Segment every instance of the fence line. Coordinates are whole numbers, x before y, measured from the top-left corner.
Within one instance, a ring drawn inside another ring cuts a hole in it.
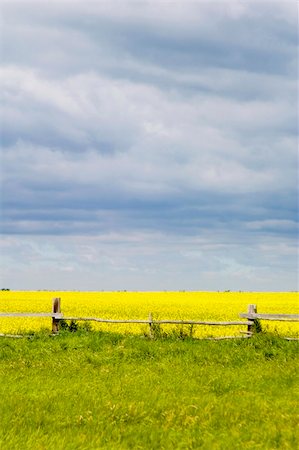
[[[248,321],[215,322],[207,321],[200,321],[168,320],[141,320],[137,319],[129,320],[108,319],[89,317],[64,317],[63,315],[62,319],[66,320],[81,321],[92,321],[104,323],[113,323],[117,324],[121,323],[126,324],[124,323],[147,324],[170,324],[189,325],[187,324],[194,325],[220,326],[237,325],[249,325],[252,323]]]
[[[228,336],[209,338],[203,338],[205,339],[214,340],[244,338],[248,338],[258,331],[256,326],[259,326],[261,331],[260,320],[299,322],[299,314],[258,314],[256,305],[248,305],[248,313],[240,313],[239,317],[248,320],[236,321],[205,321],[183,320],[154,320],[150,312],[148,320],[136,319],[108,319],[92,317],[72,317],[64,316],[61,312],[61,298],[53,298],[52,313],[38,313],[4,312],[0,312],[0,317],[52,317],[52,332],[54,335],[59,333],[60,320],[81,321],[93,321],[103,323],[128,324],[145,324],[149,325],[150,331],[150,336],[153,337],[154,329],[154,325],[166,324],[189,325],[220,326],[237,326],[235,325],[247,326],[247,331],[239,331],[245,335],[239,336]],[[0,337],[23,337],[19,335],[12,335],[0,334]],[[288,340],[299,340],[296,338],[284,338]]]
[[[298,322],[298,319],[299,315],[293,314],[268,314],[248,313],[242,313],[238,315],[243,318],[252,319],[257,319],[273,321],[283,321],[294,322]]]

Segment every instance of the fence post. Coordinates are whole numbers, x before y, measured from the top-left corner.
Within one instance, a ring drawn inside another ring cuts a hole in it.
[[[248,317],[247,320],[252,323],[249,325],[248,326],[247,330],[249,333],[253,333],[255,329],[255,319],[252,319]],[[255,313],[257,313],[257,306],[253,304],[249,304],[251,305],[248,305],[248,315]]]
[[[150,338],[153,338],[153,320],[152,313],[149,313],[149,329],[150,327],[149,334]]]
[[[53,298],[53,302],[52,311],[53,314],[57,313],[61,313],[61,309],[60,298]],[[53,315],[52,320],[52,332],[53,334],[57,334],[59,331],[59,319],[56,319]]]

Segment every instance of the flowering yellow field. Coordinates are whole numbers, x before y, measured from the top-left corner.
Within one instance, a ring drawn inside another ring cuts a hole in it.
[[[35,292],[21,291],[0,291],[0,312],[52,312],[52,297],[61,297],[61,311],[65,316],[98,317],[110,319],[147,319],[151,312],[154,319],[203,320],[213,320],[217,321],[230,320],[239,320],[239,312],[246,312],[249,304],[256,304],[259,313],[270,313],[297,314],[299,310],[298,293],[271,293],[221,292],[75,292],[39,291]],[[0,333],[14,333],[38,330],[42,328],[51,328],[51,318],[11,318],[1,317],[0,322]],[[246,330],[246,326],[222,327],[216,327],[196,326],[192,333],[196,337],[233,335],[239,335],[241,329]],[[97,329],[128,333],[145,333],[149,330],[147,325],[125,324],[101,324],[92,322],[92,328]],[[263,329],[276,330],[281,334],[287,336],[299,336],[299,327],[297,323],[270,322],[262,321]],[[178,325],[164,325],[165,332],[177,329]],[[188,326],[185,326],[184,331],[188,333]]]

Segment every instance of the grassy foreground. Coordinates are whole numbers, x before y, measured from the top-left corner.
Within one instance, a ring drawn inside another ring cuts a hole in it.
[[[0,343],[0,449],[59,449],[198,449],[298,449],[298,424],[296,383],[298,379],[298,343],[269,336],[258,336],[248,340],[218,341],[179,340],[174,338],[154,341],[136,336],[124,336],[108,333],[82,332],[65,333],[55,337],[39,334],[29,339],[15,339],[1,338]]]

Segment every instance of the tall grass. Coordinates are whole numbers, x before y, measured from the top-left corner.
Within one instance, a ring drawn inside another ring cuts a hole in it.
[[[0,380],[1,384],[0,411],[0,448],[6,450],[51,449],[198,449],[297,449],[298,443],[296,400],[298,401],[297,379],[298,347],[296,342],[287,342],[270,335],[257,336],[249,340],[223,341],[219,342],[172,338],[151,340],[139,337],[80,330],[76,333],[62,332],[59,336],[53,337],[40,333],[28,339],[15,340],[4,338],[0,340]]]

